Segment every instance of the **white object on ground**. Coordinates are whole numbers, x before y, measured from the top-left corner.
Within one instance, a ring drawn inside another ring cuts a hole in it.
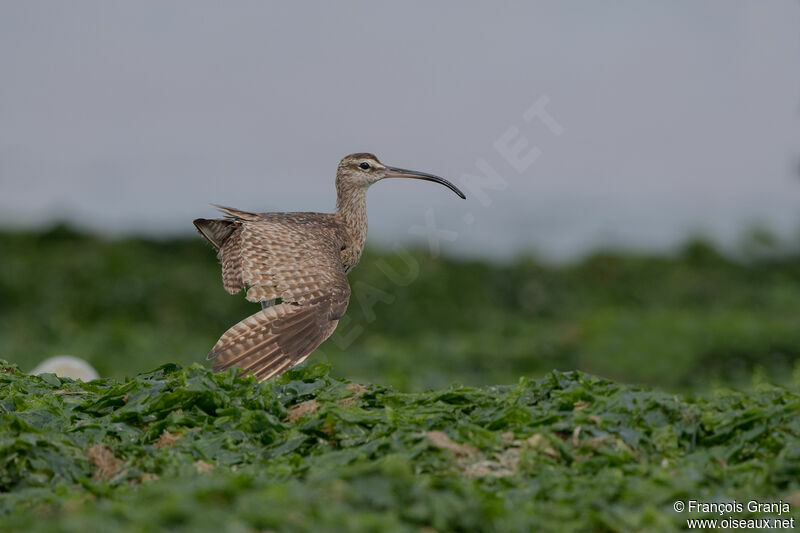
[[[34,375],[38,375],[44,373],[53,373],[60,377],[66,377],[74,379],[79,379],[83,381],[90,381],[99,378],[97,371],[88,363],[82,359],[68,355],[59,355],[50,358],[42,362],[33,369],[30,373]]]

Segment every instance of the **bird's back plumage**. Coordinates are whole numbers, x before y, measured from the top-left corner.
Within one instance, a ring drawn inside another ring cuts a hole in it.
[[[345,238],[333,215],[322,213],[251,213],[230,208],[219,208],[227,216],[223,219],[194,221],[199,230],[218,250],[225,289],[232,294],[245,289],[248,301],[263,302],[279,299],[283,302],[264,309],[228,329],[207,357],[214,360],[214,370],[223,370],[234,365],[261,378],[266,379],[303,360],[332,333],[348,305],[350,290],[339,253]]]

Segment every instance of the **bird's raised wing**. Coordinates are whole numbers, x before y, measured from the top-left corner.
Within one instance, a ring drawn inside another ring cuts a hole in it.
[[[261,380],[270,378],[301,362],[332,334],[349,301],[350,290],[339,253],[343,238],[337,225],[324,214],[270,214],[258,215],[225,208],[231,227],[212,233],[221,225],[209,223],[218,221],[195,221],[202,234],[227,234],[218,247],[223,270],[223,284],[231,294],[245,288],[248,301],[263,302],[280,298],[282,303],[268,307],[236,324],[223,335],[208,355],[208,359],[214,359],[213,370],[218,371],[235,366],[246,372],[252,372]]]
[[[208,359],[214,359],[213,370],[220,371],[235,366],[246,372],[252,372],[261,381],[277,375],[303,361],[325,340],[332,334],[338,323],[338,318],[332,318],[346,310],[347,300],[337,300],[332,296],[322,296],[303,305],[283,303],[266,308],[236,324],[223,335],[208,355]]]

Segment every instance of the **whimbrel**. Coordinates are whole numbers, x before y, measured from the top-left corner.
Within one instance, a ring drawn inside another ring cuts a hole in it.
[[[236,367],[263,380],[276,376],[306,359],[318,346],[332,334],[348,306],[350,290],[346,274],[358,264],[365,242],[367,232],[366,193],[369,186],[385,178],[413,178],[441,183],[465,199],[465,195],[452,183],[438,176],[383,165],[373,154],[359,153],[345,156],[339,164],[336,177],[337,205],[336,213],[252,213],[226,207],[216,206],[226,216],[221,219],[195,219],[194,226],[218,251],[224,288],[232,295],[246,289],[246,300],[261,303],[262,309],[232,327],[224,333],[208,355],[215,371]]]

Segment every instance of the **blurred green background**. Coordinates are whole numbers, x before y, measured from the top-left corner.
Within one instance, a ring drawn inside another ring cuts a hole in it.
[[[703,390],[718,384],[734,386],[751,382],[753,374],[779,382],[792,376],[800,360],[800,254],[761,231],[747,237],[735,259],[722,255],[704,241],[692,241],[668,257],[609,252],[597,253],[569,265],[550,265],[528,258],[501,264],[433,257],[423,252],[395,255],[369,250],[350,276],[353,292],[347,316],[335,334],[309,360],[331,362],[335,375],[412,391],[458,383],[474,385],[516,382],[521,375],[537,376],[553,369],[577,369],[627,382],[650,384],[677,391]],[[87,359],[104,376],[122,376],[148,370],[166,362],[205,362],[206,353],[226,329],[259,308],[223,290],[215,252],[198,237],[156,241],[134,238],[107,240],[58,226],[48,231],[0,233],[0,356],[28,370],[51,355],[68,354]]]

